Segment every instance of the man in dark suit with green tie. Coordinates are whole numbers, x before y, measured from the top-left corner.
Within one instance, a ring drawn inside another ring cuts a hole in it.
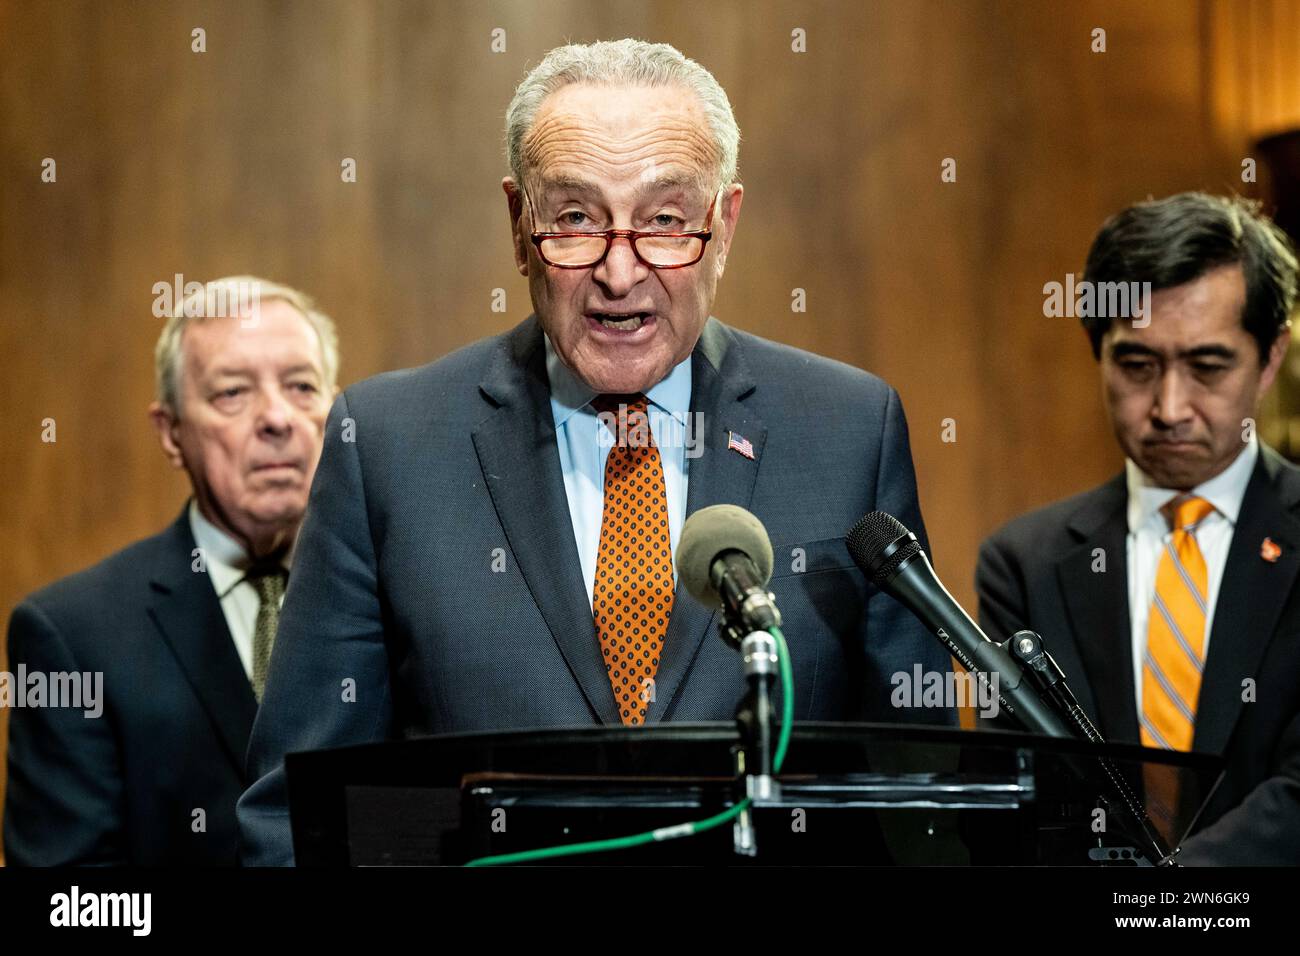
[[[251,277],[233,277],[195,286],[170,312],[156,347],[157,398],[149,411],[168,461],[189,475],[193,496],[169,528],[30,595],[13,612],[8,631],[9,668],[29,674],[92,673],[103,683],[98,715],[65,706],[24,707],[11,711],[4,835],[9,865],[233,865],[236,861],[235,803],[245,784],[245,751],[265,680],[291,553],[321,449],[324,420],[336,389],[337,347],[333,323],[297,290]]]

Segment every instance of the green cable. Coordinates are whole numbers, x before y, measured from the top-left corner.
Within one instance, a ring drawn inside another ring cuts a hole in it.
[[[779,772],[782,767],[789,744],[794,715],[794,685],[792,667],[786,642],[780,627],[773,627],[768,630],[774,637],[778,647],[779,669],[783,692],[782,721],[776,749],[773,759],[774,772]]]
[[[627,836],[484,857],[469,861],[465,865],[469,867],[504,865],[580,854],[611,851],[695,835],[718,827],[732,821],[750,806],[751,798],[745,797],[734,806],[706,819]],[[773,761],[774,771],[779,772],[788,749],[793,721],[793,674],[786,642],[779,627],[769,629],[777,644],[779,670],[783,693],[782,720]]]

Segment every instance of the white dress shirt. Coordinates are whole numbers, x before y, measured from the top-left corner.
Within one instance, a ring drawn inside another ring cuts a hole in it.
[[[1131,459],[1126,461],[1128,496],[1127,519],[1129,531],[1127,543],[1128,590],[1131,625],[1131,645],[1137,712],[1142,714],[1142,674],[1147,642],[1148,617],[1154,597],[1158,565],[1173,532],[1159,509],[1183,492],[1155,486]],[[1218,595],[1230,545],[1244,495],[1258,457],[1258,443],[1253,435],[1235,460],[1223,472],[1193,489],[1190,493],[1209,502],[1215,509],[1198,526],[1194,536],[1207,564],[1208,592],[1204,649],[1207,653]]]
[[[596,393],[572,373],[559,357],[548,336],[544,336],[547,368],[558,450],[572,526],[590,606],[594,598],[594,582],[603,514],[605,466],[614,439],[589,403]],[[686,508],[688,461],[685,448],[692,379],[690,355],[645,394],[649,401],[647,413],[654,442],[659,449],[665,479],[671,550],[674,557],[674,583],[677,579],[675,557]]]
[[[191,499],[188,516],[196,546],[202,549],[209,579],[218,597],[223,614],[246,674],[252,681],[255,627],[260,601],[256,588],[244,578],[250,560],[243,545],[204,517],[195,500]],[[289,569],[292,555],[292,546],[281,561]]]

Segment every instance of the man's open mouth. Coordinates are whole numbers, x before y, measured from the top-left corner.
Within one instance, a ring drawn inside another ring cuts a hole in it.
[[[598,322],[605,328],[620,331],[637,331],[650,317],[650,312],[622,313],[587,312],[587,317]]]

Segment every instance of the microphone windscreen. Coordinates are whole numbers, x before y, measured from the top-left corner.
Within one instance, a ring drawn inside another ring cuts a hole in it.
[[[693,513],[685,522],[676,555],[676,565],[680,581],[697,600],[709,607],[718,606],[723,599],[711,582],[710,568],[718,555],[729,550],[741,551],[751,558],[764,584],[771,578],[774,561],[771,543],[765,528],[759,519],[746,509],[733,505],[721,504],[707,507]]]
[[[890,579],[898,565],[921,550],[919,543],[911,540],[885,558],[884,554],[895,541],[910,534],[907,528],[893,516],[883,511],[874,511],[862,517],[846,534],[846,545],[855,562],[874,583],[879,585]]]

